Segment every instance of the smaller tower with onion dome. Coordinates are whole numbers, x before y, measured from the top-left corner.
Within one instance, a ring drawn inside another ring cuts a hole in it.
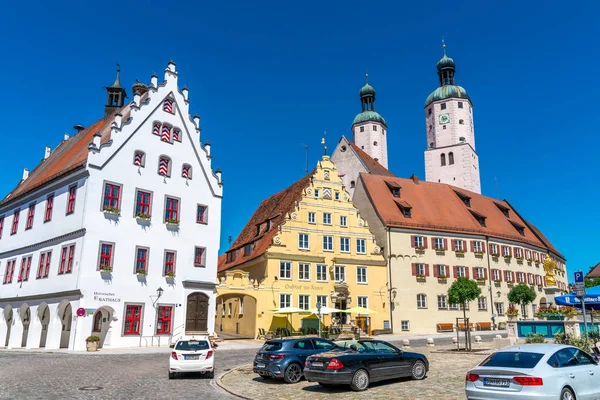
[[[425,108],[427,147],[425,151],[425,169],[427,181],[445,183],[481,194],[479,160],[475,148],[475,141],[473,119],[473,110],[471,100],[467,92],[463,87],[454,84],[454,80],[456,68],[454,60],[447,56],[445,43],[443,45],[444,55],[438,62],[436,66],[440,84],[426,99]]]
[[[366,74],[366,84],[361,88],[359,92],[362,110],[355,118],[352,125],[353,141],[357,146],[387,169],[388,166],[387,143],[386,135],[387,133],[387,126],[383,117],[375,111],[375,90],[368,82],[368,74]]]

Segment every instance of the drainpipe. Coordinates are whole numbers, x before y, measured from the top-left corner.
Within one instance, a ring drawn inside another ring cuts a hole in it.
[[[494,330],[497,325],[494,317],[493,316],[495,312],[495,306],[493,294],[492,283],[492,278],[490,258],[489,249],[489,237],[485,235],[485,252],[487,255],[487,265],[489,281],[490,306],[491,312],[491,317],[493,326],[492,327]]]
[[[394,326],[393,321],[393,312],[394,306],[392,296],[392,290],[393,286],[392,282],[391,263],[391,228],[388,227],[388,265],[388,280],[389,284],[388,291],[388,296],[390,307],[390,327],[393,333]]]

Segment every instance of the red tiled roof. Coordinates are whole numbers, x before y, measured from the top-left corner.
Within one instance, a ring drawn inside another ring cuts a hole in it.
[[[595,278],[600,277],[600,262],[593,267],[590,268],[590,272],[587,273],[586,278]]]
[[[310,179],[314,173],[313,171],[286,189],[264,200],[247,223],[229,250],[218,258],[218,273],[256,258],[264,254],[271,245],[272,239],[278,231],[277,227],[285,222],[286,214],[292,211],[295,206],[295,202],[301,199],[302,192],[310,183]],[[237,256],[227,264],[227,253],[237,251]],[[244,246],[251,245],[251,250],[249,254],[244,254]],[[270,229],[266,231],[267,221],[270,221]],[[260,226],[260,230],[257,236],[257,226]]]
[[[524,220],[524,221],[529,228],[538,236],[539,240],[543,242],[549,250],[556,254],[564,259],[564,257],[552,244],[542,233],[538,228],[526,220]]]
[[[360,178],[379,217],[386,226],[476,234],[522,242],[551,250],[539,232],[534,232],[530,227],[506,201],[500,201],[472,192],[463,189],[459,190],[451,185],[417,180],[418,184],[411,179],[393,178],[361,173]],[[397,205],[398,200],[404,201],[411,205],[411,218],[405,218]],[[393,197],[389,184],[400,186],[400,199]],[[510,219],[505,216],[495,203],[501,204],[509,210]],[[485,216],[485,228],[480,224],[471,211],[478,215]],[[467,207],[457,193],[470,198],[470,207]],[[518,232],[513,223],[524,226],[524,236]],[[552,246],[553,251],[560,255]]]
[[[349,145],[350,145],[367,169],[371,174],[394,177],[395,175],[383,166],[377,161],[356,145],[352,141],[348,140]]]
[[[46,160],[42,160],[40,164],[32,171],[27,179],[19,183],[0,203],[0,205],[4,205],[27,194],[48,183],[86,165],[87,161],[89,143],[93,141],[93,137],[96,132],[101,133],[101,143],[106,143],[110,137],[110,125],[114,119],[114,115],[110,115],[97,121],[85,129],[79,132],[60,144],[50,155]],[[129,114],[128,105],[122,108],[123,120],[124,122]]]

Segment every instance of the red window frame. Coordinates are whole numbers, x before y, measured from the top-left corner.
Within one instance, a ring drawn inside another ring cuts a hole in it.
[[[143,307],[142,305],[127,305],[126,308],[123,335],[139,335],[140,333],[141,322]]]
[[[170,334],[172,325],[172,312],[173,306],[159,306],[157,314],[156,334]]]
[[[61,250],[61,257],[59,265],[59,270],[58,274],[62,274],[66,271],[65,270],[67,259],[67,253],[68,249],[67,247],[63,247]]]
[[[45,263],[45,259],[46,253],[40,253],[40,257],[38,267],[36,279],[40,279],[42,277],[42,273],[43,267]]]
[[[27,256],[29,257],[23,257],[18,280],[21,282],[26,281],[28,281],[31,264],[32,260],[32,256]]]
[[[75,203],[76,197],[77,185],[73,185],[69,187],[68,195],[67,208],[66,214],[68,215],[74,213],[75,209]]]
[[[179,222],[179,199],[174,198],[170,197],[167,197],[165,203],[165,222],[168,221],[175,221]]]
[[[47,196],[46,202],[45,213],[44,222],[47,222],[51,220],[52,216],[54,194],[52,194]]]
[[[101,243],[100,246],[100,254],[98,266],[98,270],[99,270],[103,267],[109,267],[112,271],[113,244],[109,243]]]
[[[103,209],[112,208],[119,209],[120,201],[121,187],[118,185],[107,183],[105,183],[103,199]]]
[[[138,247],[136,250],[136,258],[135,273],[139,270],[147,271],[148,248],[142,248]]]
[[[203,205],[198,205],[197,208],[197,223],[206,223],[206,215],[208,207]]]
[[[35,203],[28,206],[28,213],[26,223],[26,230],[31,229],[33,225],[33,223],[35,212]]]
[[[142,214],[150,216],[151,214],[151,193],[149,192],[138,190],[136,197],[136,216]]]
[[[204,266],[204,261],[206,249],[202,247],[195,247],[194,260],[194,265],[197,266]]]
[[[74,258],[75,244],[69,246],[69,250],[67,262],[67,267],[65,273],[71,273],[74,261]]]
[[[170,272],[175,273],[176,252],[172,251],[165,251],[164,267],[164,271],[163,272],[165,275]]]
[[[0,219],[0,238],[2,237],[4,222],[5,217],[3,216],[1,216]]]
[[[16,260],[12,260],[7,262],[5,272],[3,283],[4,284],[8,284],[12,283],[13,276],[14,274],[14,270],[16,262]]]
[[[20,210],[21,209],[14,210],[13,219],[11,231],[11,235],[13,235],[17,233],[19,220]]]

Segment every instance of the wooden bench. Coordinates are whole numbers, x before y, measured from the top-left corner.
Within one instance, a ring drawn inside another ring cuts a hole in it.
[[[465,331],[465,324],[463,323],[459,323],[459,327],[460,331]],[[473,323],[469,323],[469,329],[473,331],[474,325]]]
[[[441,324],[437,324],[437,331],[440,332],[453,332],[454,330],[454,325],[451,323],[439,323]]]
[[[478,322],[480,323],[476,323],[476,330],[481,331],[491,331],[492,329],[492,323],[490,322]]]

